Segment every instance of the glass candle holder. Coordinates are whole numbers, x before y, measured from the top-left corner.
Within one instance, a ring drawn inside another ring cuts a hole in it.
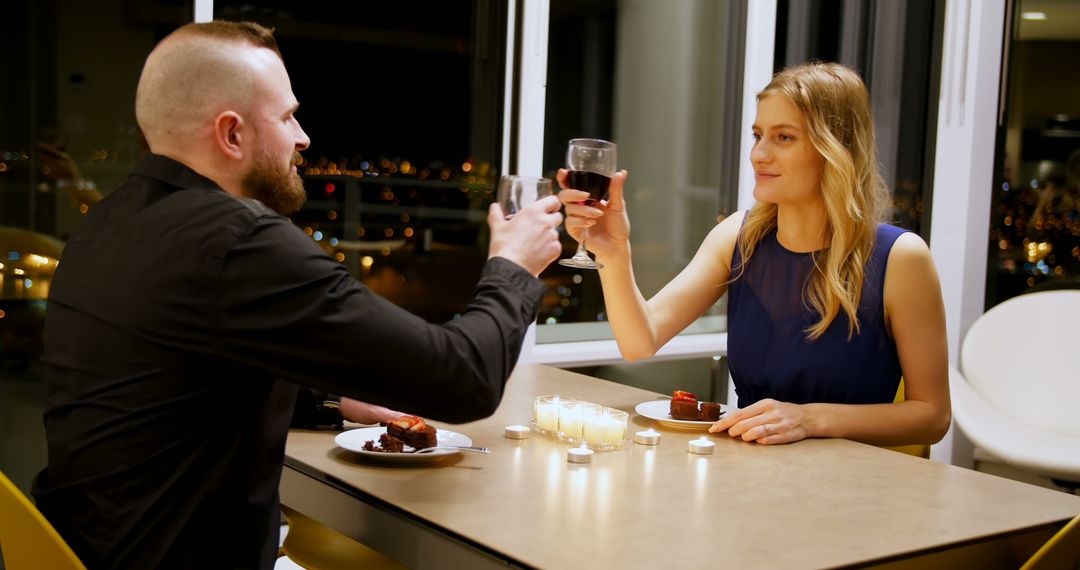
[[[590,448],[601,450],[607,450],[621,448],[624,442],[628,417],[628,413],[616,409],[597,406],[593,407],[586,407],[583,412],[583,438]]]
[[[537,396],[534,400],[534,420],[539,432],[545,434],[558,434],[559,430],[559,405],[567,400],[567,399],[557,395],[549,395],[547,396]]]
[[[569,399],[561,399],[558,404],[559,416],[559,426],[560,438],[573,443],[577,443],[582,440],[583,418],[583,411],[587,403]]]

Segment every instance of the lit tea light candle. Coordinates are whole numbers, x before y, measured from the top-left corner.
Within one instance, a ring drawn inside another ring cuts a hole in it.
[[[582,447],[572,448],[568,449],[567,456],[567,461],[571,463],[590,463],[594,452],[593,450],[589,449],[583,445]]]
[[[712,454],[714,450],[715,446],[714,442],[704,437],[698,439],[689,441],[689,452],[696,454]]]
[[[661,438],[661,433],[651,429],[636,432],[634,438],[635,443],[643,445],[659,445]]]
[[[526,439],[530,437],[531,431],[529,427],[520,425],[511,425],[505,427],[504,433],[504,437],[510,439]]]

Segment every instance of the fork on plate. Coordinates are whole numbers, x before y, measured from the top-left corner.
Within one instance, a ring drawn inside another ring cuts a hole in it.
[[[449,449],[474,452],[484,454],[490,454],[490,449],[486,447],[449,445],[440,445],[438,446],[425,448],[415,451],[416,454],[432,453],[441,449]]]

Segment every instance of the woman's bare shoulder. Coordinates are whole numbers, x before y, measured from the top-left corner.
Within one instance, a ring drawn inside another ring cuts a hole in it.
[[[935,290],[940,291],[940,286],[934,262],[928,246],[918,234],[909,232],[899,235],[889,253],[886,274],[885,290],[887,304],[890,299],[906,298]]]
[[[706,237],[699,250],[699,255],[705,253],[709,259],[722,260],[724,265],[730,267],[730,263],[734,249],[746,212],[738,211],[728,216],[719,222]]]
[[[746,211],[738,211],[722,219],[710,232],[706,238],[706,242],[714,241],[734,244],[737,238],[746,214]]]

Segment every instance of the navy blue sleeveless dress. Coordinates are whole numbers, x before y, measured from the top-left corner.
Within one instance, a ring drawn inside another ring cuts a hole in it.
[[[743,274],[730,284],[728,291],[728,350],[730,369],[738,397],[739,408],[767,398],[799,404],[812,402],[853,404],[892,403],[902,375],[895,342],[887,334],[884,319],[883,296],[885,273],[889,253],[897,238],[907,230],[885,224],[879,224],[873,253],[865,275],[860,304],[857,311],[861,332],[848,339],[849,326],[846,314],[841,310],[824,334],[815,341],[810,341],[805,330],[821,318],[803,300],[804,287],[813,269],[812,253],[792,253],[778,242],[775,230],[765,236],[754,252]],[[732,258],[733,277],[743,259],[737,244]]]

